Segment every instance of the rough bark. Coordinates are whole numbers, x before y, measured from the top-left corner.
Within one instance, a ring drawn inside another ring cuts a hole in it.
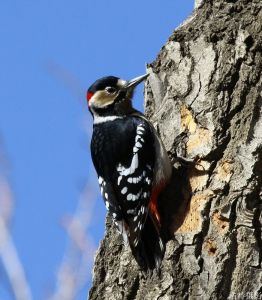
[[[262,7],[261,0],[215,0],[205,0],[197,7],[192,16],[173,33],[155,61],[147,67],[150,74],[145,91],[146,113],[158,130],[171,157],[177,154],[197,160],[196,166],[186,167],[175,163],[173,180],[168,190],[161,197],[161,209],[169,239],[160,275],[141,273],[129,250],[123,246],[121,238],[112,226],[111,221],[107,219],[107,231],[98,251],[95,263],[93,285],[89,295],[91,299],[262,299],[262,239],[261,235],[262,159]]]

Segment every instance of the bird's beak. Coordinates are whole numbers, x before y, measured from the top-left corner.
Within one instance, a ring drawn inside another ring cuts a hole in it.
[[[150,74],[147,74],[140,76],[133,79],[127,82],[126,87],[125,85],[125,89],[129,90],[129,89],[133,90],[137,85],[146,79],[149,75]]]

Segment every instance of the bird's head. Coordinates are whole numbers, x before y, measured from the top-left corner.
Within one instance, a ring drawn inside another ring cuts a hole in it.
[[[104,77],[94,82],[89,88],[87,92],[87,99],[89,108],[92,114],[97,115],[106,115],[115,114],[119,115],[127,113],[132,110],[132,104],[131,102],[134,90],[137,85],[147,78],[149,74],[147,74],[135,78],[129,81],[123,80],[117,77],[111,76]]]

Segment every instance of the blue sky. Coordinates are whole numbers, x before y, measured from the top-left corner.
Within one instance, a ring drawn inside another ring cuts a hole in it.
[[[95,193],[99,193],[90,159],[89,136],[92,125],[85,101],[85,92],[89,85],[96,79],[105,75],[115,75],[125,79],[129,79],[145,73],[145,64],[153,61],[161,48],[173,31],[193,10],[193,0],[139,1],[83,1],[10,0],[0,2],[0,35],[1,41],[0,56],[0,138],[5,148],[9,164],[7,175],[12,187],[15,203],[11,228],[14,241],[32,291],[33,299],[44,299],[55,287],[56,273],[63,257],[67,242],[67,236],[61,222],[65,215],[73,215],[85,183],[89,180],[93,186]],[[91,226],[88,234],[93,236],[96,246],[103,235],[105,210],[100,199],[96,203]],[[5,292],[7,286],[0,264],[0,299],[14,299]],[[143,106],[142,86],[137,91],[135,104],[141,111]],[[75,299],[85,299],[88,287],[88,283]]]

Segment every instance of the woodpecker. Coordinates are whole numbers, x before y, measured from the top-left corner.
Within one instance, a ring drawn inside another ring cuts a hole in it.
[[[165,246],[161,236],[161,221],[157,203],[159,194],[170,181],[172,170],[171,163],[162,142],[153,126],[141,112],[132,107],[132,99],[135,87],[150,75],[146,74],[127,81],[114,76],[108,76],[97,80],[90,86],[87,92],[88,107],[93,117],[93,132],[91,142],[91,156],[98,176],[98,180],[105,205],[118,230],[122,234],[125,244],[129,244],[134,257],[140,266],[145,269],[159,269],[165,250]]]

